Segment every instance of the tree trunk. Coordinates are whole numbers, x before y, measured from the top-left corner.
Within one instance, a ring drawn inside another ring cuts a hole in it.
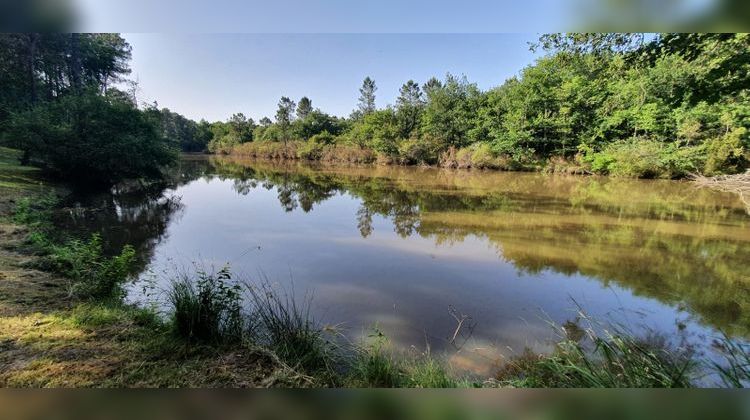
[[[75,92],[80,94],[81,82],[81,69],[80,46],[80,34],[76,33],[71,33],[70,45],[71,53],[70,65],[71,71],[71,83]]]
[[[28,45],[27,68],[27,74],[29,86],[30,101],[32,106],[36,103],[37,99],[36,81],[35,74],[35,66],[36,46],[38,38],[38,34],[34,33],[30,33],[28,36]]]
[[[20,159],[20,164],[23,166],[25,166],[29,165],[30,161],[30,154],[29,150],[25,150],[24,149],[23,154]]]

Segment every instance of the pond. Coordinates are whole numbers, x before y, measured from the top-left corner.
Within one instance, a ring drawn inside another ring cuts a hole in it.
[[[218,269],[227,264],[242,278],[266,279],[298,297],[311,296],[311,314],[321,323],[334,326],[352,341],[379,329],[400,349],[445,354],[455,368],[484,374],[505,357],[530,349],[547,352],[558,337],[550,324],[567,325],[569,331],[588,325],[581,313],[605,325],[616,323],[637,333],[708,352],[721,332],[743,339],[750,333],[750,220],[740,200],[731,194],[697,189],[687,182],[631,180],[589,177],[385,166],[311,166],[303,164],[185,156],[167,184],[143,192],[79,198],[66,214],[66,223],[82,229],[101,232],[111,248],[134,243],[141,258],[140,280],[129,289],[132,302],[158,301],[175,272],[194,263]]]

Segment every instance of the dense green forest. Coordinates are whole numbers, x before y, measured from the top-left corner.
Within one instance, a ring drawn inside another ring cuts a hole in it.
[[[258,122],[238,112],[223,122],[193,121],[169,110],[137,103],[135,89],[127,89],[131,48],[118,34],[5,34],[0,36],[0,138],[4,144],[24,151],[23,162],[35,160],[69,179],[85,177],[109,184],[127,178],[158,176],[160,169],[176,160],[176,150],[318,160],[412,164],[438,164],[444,167],[530,169],[640,177],[681,177],[691,173],[718,174],[744,171],[750,159],[750,36],[746,34],[668,34],[546,34],[529,47],[546,54],[498,87],[485,91],[465,78],[449,74],[420,83],[410,80],[401,87],[395,105],[376,107],[376,82],[368,76],[360,87],[358,107],[345,119],[315,108],[310,98],[281,98],[274,118],[263,117]]]
[[[679,177],[696,172],[710,174],[740,172],[747,164],[750,120],[750,37],[746,34],[551,34],[542,36],[531,48],[544,50],[547,54],[498,87],[484,92],[465,78],[447,74],[443,80],[432,78],[421,85],[409,79],[401,88],[395,105],[377,109],[375,103],[376,82],[366,77],[360,90],[359,105],[348,119],[337,119],[317,110],[311,111],[308,98],[301,99],[295,116],[293,103],[282,97],[274,125],[267,118],[258,126],[247,120],[254,136],[247,141],[264,142],[305,141],[295,145],[297,157],[328,160],[367,159],[406,164],[438,164],[448,167],[527,169],[545,167],[554,171],[591,172],[636,177]],[[210,151],[231,151],[253,155],[292,156],[273,147],[257,145],[236,147],[243,139],[229,130],[227,135],[215,137],[207,144]],[[353,146],[375,152],[365,158],[342,147],[333,146]]]

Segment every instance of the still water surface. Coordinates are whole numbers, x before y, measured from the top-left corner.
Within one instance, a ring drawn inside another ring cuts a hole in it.
[[[396,167],[319,167],[220,158],[186,157],[168,184],[147,193],[87,197],[82,203],[99,210],[70,214],[76,225],[101,232],[112,247],[131,242],[138,247],[142,261],[140,280],[129,291],[133,301],[160,300],[160,293],[143,293],[144,286],[155,281],[157,291],[165,287],[176,268],[189,267],[194,261],[219,268],[228,263],[234,272],[248,278],[264,277],[299,296],[312,293],[312,314],[324,324],[335,325],[352,339],[368,334],[376,324],[400,349],[445,351],[455,368],[485,373],[496,362],[527,347],[541,351],[548,350],[556,336],[548,323],[581,323],[579,309],[598,320],[621,323],[640,334],[662,336],[675,345],[688,344],[708,353],[720,330],[744,340],[750,333],[750,216],[734,195],[698,189],[686,182],[626,180],[519,173],[455,171]],[[450,342],[461,317],[467,318],[455,341]]]

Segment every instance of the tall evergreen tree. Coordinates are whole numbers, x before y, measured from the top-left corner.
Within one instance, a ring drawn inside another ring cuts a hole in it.
[[[409,138],[413,132],[419,125],[421,113],[424,105],[423,94],[418,84],[412,80],[408,80],[399,90],[400,95],[397,99],[397,119],[398,117],[402,138]]]
[[[282,134],[282,139],[285,143],[289,140],[291,124],[294,118],[295,102],[287,97],[282,97],[279,102],[276,114],[276,121]]]
[[[313,110],[312,105],[312,101],[306,96],[301,98],[297,106],[296,114],[298,119],[302,120],[306,118]]]
[[[377,89],[375,81],[368,76],[363,81],[362,87],[359,89],[360,95],[359,99],[358,110],[361,115],[366,115],[374,112],[376,108],[375,103],[375,93]]]

